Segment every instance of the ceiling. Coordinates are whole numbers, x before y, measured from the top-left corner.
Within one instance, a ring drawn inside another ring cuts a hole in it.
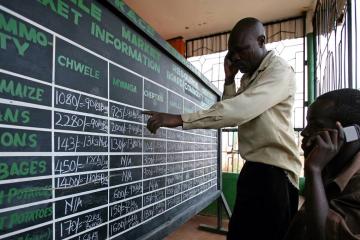
[[[264,23],[299,16],[304,12],[314,8],[316,0],[223,0],[125,0],[123,1],[147,22],[165,39],[169,39],[181,36],[186,40],[187,39],[210,35],[216,33],[230,31],[236,22],[242,18],[247,17],[256,17]]]

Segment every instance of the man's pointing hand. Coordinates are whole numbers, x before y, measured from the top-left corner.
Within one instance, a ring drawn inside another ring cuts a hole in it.
[[[152,133],[155,134],[158,128],[163,127],[171,127],[171,128],[175,127],[182,126],[183,122],[181,116],[182,115],[179,115],[164,113],[152,111],[143,111],[142,114],[148,115],[151,117],[148,119],[147,126],[148,130]]]

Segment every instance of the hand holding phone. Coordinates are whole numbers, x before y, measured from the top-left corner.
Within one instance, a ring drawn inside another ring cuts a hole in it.
[[[354,131],[355,127],[347,129],[348,135],[346,139],[346,134],[340,122],[336,122],[336,129],[323,129],[320,131],[314,133],[306,143],[308,147],[308,152],[306,156],[305,167],[305,172],[309,172],[314,171],[321,172],[330,161],[337,155],[344,144],[348,140],[354,139]],[[348,134],[351,133],[351,135]]]
[[[231,55],[228,51],[228,53],[225,57],[224,62],[225,80],[225,85],[228,85],[233,83],[235,78],[235,76],[239,70],[238,69],[233,62],[231,58]]]

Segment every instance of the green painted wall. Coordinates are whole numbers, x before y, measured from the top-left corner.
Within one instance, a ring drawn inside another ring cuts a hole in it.
[[[223,192],[230,208],[232,212],[234,207],[235,202],[236,194],[237,179],[239,175],[238,173],[231,173],[223,172],[222,175],[222,179],[223,183],[222,186]],[[201,212],[201,214],[210,215],[216,215],[217,211],[217,201],[211,204]],[[225,216],[226,214],[224,210],[223,211],[223,215]]]

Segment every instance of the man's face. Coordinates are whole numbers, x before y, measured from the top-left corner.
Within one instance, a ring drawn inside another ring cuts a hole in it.
[[[256,69],[261,61],[262,55],[260,44],[258,40],[253,37],[248,33],[239,33],[234,36],[230,37],[229,44],[229,58],[234,65],[236,67],[243,73],[253,73]]]
[[[306,158],[314,147],[315,145],[314,137],[318,132],[336,128],[336,120],[332,119],[332,115],[333,103],[327,100],[316,100],[309,108],[307,115],[307,125],[301,133],[303,137],[302,144],[301,146],[304,152],[304,157]]]

